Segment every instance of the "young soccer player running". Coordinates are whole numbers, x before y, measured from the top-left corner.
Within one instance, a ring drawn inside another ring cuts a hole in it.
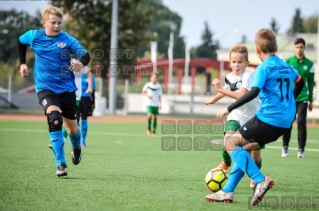
[[[148,121],[148,125],[147,134],[155,136],[156,135],[157,119],[157,115],[159,114],[158,110],[161,109],[161,101],[162,89],[161,85],[157,82],[157,74],[153,72],[150,78],[150,82],[146,83],[143,88],[142,91],[142,95],[146,97],[147,103]],[[153,120],[153,130],[151,130],[151,126]]]
[[[205,99],[205,105],[212,104],[217,102],[225,96],[232,97],[234,102],[248,92],[251,88],[253,80],[254,73],[245,69],[249,63],[248,58],[248,52],[247,48],[243,45],[236,45],[230,49],[229,58],[230,56],[230,65],[233,71],[225,76],[225,84],[223,88],[221,87],[219,79],[214,79],[212,83],[218,92],[213,98],[209,99]],[[228,115],[226,124],[225,129],[225,134],[233,134],[243,125],[249,120],[254,117],[260,106],[260,100],[258,96],[256,98],[242,106],[235,109]],[[231,158],[225,149],[223,149],[222,154],[223,160],[218,167],[226,171],[227,171],[230,166],[232,161]],[[259,168],[261,168],[262,162],[260,155],[260,147],[259,149],[250,151],[251,156]],[[251,179],[250,187],[254,187],[255,185]]]
[[[95,94],[96,84],[94,75],[91,75],[91,79],[90,77],[89,79],[87,75],[82,75],[81,80],[81,88],[82,86],[81,93],[81,97],[78,111],[77,116],[77,120],[79,124],[80,122],[80,116],[81,118],[81,135],[82,133],[81,145],[86,148],[86,140],[88,128],[88,116],[92,116],[93,111],[95,107]],[[92,85],[92,93],[88,93],[86,92],[91,83]]]
[[[275,55],[277,51],[276,35],[271,29],[260,29],[255,36],[256,53],[262,62],[257,68],[255,73],[251,90],[229,106],[218,112],[217,116],[220,121],[223,116],[228,114],[239,107],[259,96],[261,100],[261,106],[255,117],[247,122],[234,134],[226,134],[224,143],[227,151],[234,162],[233,168],[226,184],[223,189],[215,193],[206,196],[206,200],[213,202],[232,202],[234,197],[234,191],[237,185],[245,173],[252,179],[256,185],[251,201],[251,205],[257,205],[262,199],[267,191],[274,185],[274,181],[269,177],[265,177],[258,168],[256,164],[246,150],[255,148],[277,140],[281,136],[289,129],[294,119],[296,108],[295,99],[303,88],[304,82],[298,72],[281,59]],[[293,81],[296,84],[293,90]]]
[[[72,149],[72,161],[74,165],[79,164],[82,156],[80,143],[81,133],[76,122],[76,117],[77,109],[75,92],[76,88],[74,80],[74,71],[79,71],[90,62],[90,56],[87,51],[80,43],[80,42],[65,32],[61,31],[63,18],[63,13],[59,8],[52,6],[48,6],[42,10],[42,21],[44,29],[38,30],[31,30],[20,36],[18,40],[18,48],[20,64],[20,74],[24,77],[28,76],[28,68],[26,64],[26,54],[27,46],[33,49],[35,56],[34,78],[35,82],[35,87],[39,102],[47,118],[49,129],[49,136],[55,157],[55,163],[57,167],[56,176],[67,176],[67,166],[64,151],[64,143],[62,129],[63,124],[69,133]],[[69,62],[73,53],[80,60],[77,62]]]

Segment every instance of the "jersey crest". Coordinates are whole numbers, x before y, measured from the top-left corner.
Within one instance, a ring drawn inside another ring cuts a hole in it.
[[[56,45],[58,45],[58,47],[63,48],[66,46],[66,43],[62,42],[60,42]]]
[[[242,82],[241,80],[236,82],[232,83],[226,78],[225,79],[225,83],[229,85],[227,86],[229,86],[231,91],[235,91],[240,89],[241,88]]]

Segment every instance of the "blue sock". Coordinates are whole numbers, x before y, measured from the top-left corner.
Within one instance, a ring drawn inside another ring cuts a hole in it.
[[[84,144],[86,143],[86,139],[88,127],[88,123],[87,119],[83,119],[85,120],[81,120],[81,127],[82,139],[82,143]]]
[[[265,180],[265,176],[261,173],[256,164],[253,160],[252,158],[246,150],[242,149],[242,147],[238,146],[235,148],[234,148],[230,155],[233,160],[243,172],[244,172],[253,180],[255,184],[257,184]]]
[[[50,143],[52,146],[53,151],[55,155],[56,164],[58,167],[58,164],[62,163],[66,164],[66,162],[64,154],[64,143],[62,130],[58,131],[52,132],[49,132],[50,142]]]
[[[229,176],[226,184],[222,189],[223,191],[227,193],[230,192],[234,192],[235,189],[241,179],[244,175],[245,174],[239,167],[235,162],[234,165]]]
[[[81,137],[81,133],[79,129],[77,134],[72,136],[72,135],[69,134],[70,139],[72,148],[74,149],[78,149],[80,146]]]

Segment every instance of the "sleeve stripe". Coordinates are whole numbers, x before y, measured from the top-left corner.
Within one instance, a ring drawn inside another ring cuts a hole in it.
[[[301,76],[299,74],[297,78],[294,82],[297,83],[301,80]]]

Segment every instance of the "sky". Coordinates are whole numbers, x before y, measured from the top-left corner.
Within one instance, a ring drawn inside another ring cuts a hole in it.
[[[242,36],[245,35],[248,41],[252,41],[256,32],[261,28],[269,28],[272,17],[276,20],[280,28],[279,33],[285,33],[291,25],[292,19],[295,13],[296,8],[300,8],[302,17],[307,17],[315,14],[319,14],[319,0],[231,0],[162,0],[164,4],[172,11],[180,15],[182,19],[181,35],[184,36],[188,46],[196,46],[201,44],[201,35],[204,29],[204,22],[207,21],[210,28],[213,33],[213,39],[219,41],[222,47],[228,47],[241,41]],[[0,9],[7,9],[15,8],[19,10],[27,10],[30,14],[34,14],[36,10],[40,10],[49,4],[51,1],[37,0],[29,1],[23,0],[15,1],[1,0]]]

